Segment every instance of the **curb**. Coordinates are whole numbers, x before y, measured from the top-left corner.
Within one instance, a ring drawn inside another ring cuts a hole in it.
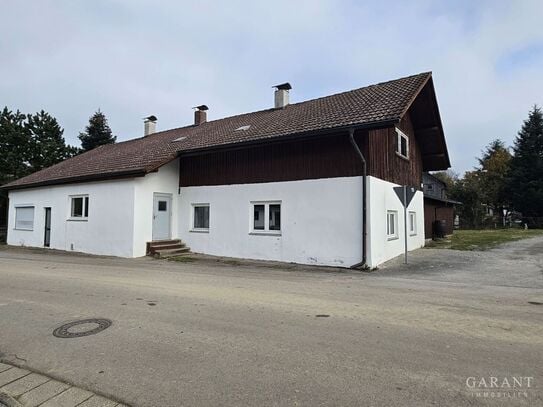
[[[127,405],[115,400],[56,379],[27,368],[23,368],[11,363],[0,361],[0,407],[23,407],[27,405],[50,407],[62,406],[71,407],[79,406],[84,407],[129,407]]]

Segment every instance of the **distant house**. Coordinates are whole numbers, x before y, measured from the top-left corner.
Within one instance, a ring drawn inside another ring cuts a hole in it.
[[[453,233],[455,216],[455,206],[461,203],[447,198],[447,185],[439,179],[429,173],[423,173],[424,210],[425,224],[425,235],[426,239],[431,239],[434,235],[434,221],[445,221],[445,234],[449,235]]]
[[[150,116],[145,123],[144,137],[98,148],[8,184],[9,196],[8,243],[128,257],[144,256],[150,251],[173,254],[186,250],[213,255],[348,267],[363,264],[373,267],[402,253],[404,226],[401,204],[393,191],[394,186],[406,184],[421,187],[423,171],[445,170],[450,165],[431,73],[416,75],[300,103],[289,104],[289,84],[277,85],[274,108],[207,122],[207,106],[198,106],[192,125],[155,133],[156,117]],[[418,191],[408,209],[408,246],[411,251],[424,245],[424,214],[423,193]]]

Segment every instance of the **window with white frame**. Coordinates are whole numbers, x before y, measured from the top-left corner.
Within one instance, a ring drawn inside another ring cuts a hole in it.
[[[252,232],[257,233],[266,233],[281,234],[281,202],[251,202],[251,216]]]
[[[398,212],[396,211],[387,211],[387,238],[390,240],[398,238]]]
[[[408,159],[409,157],[409,143],[408,136],[402,132],[402,131],[397,128],[396,127],[397,139],[397,151],[396,149],[397,154],[404,158]]]
[[[76,196],[70,196],[70,220],[87,220],[89,212],[89,195],[78,195]]]
[[[416,212],[412,211],[410,211],[409,214],[409,234],[412,236],[417,234],[416,219]]]
[[[209,204],[193,204],[193,231],[209,231],[209,225],[210,209]]]
[[[17,206],[15,209],[15,230],[23,230],[32,231],[34,226],[34,206]]]

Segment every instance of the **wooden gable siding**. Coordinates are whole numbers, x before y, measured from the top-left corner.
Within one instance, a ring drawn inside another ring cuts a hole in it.
[[[361,166],[346,134],[317,138],[318,139],[292,142],[274,143],[256,147],[227,151],[223,151],[194,156],[180,157],[180,186],[218,185],[271,182],[351,176],[361,175]]]
[[[226,150],[191,156],[180,157],[180,187],[193,186],[240,184],[287,181],[354,176],[362,175],[362,166],[349,140],[347,132],[312,139],[284,142],[275,142],[264,145],[234,150]],[[394,127],[357,132],[354,137],[366,157],[368,175],[399,184],[406,184],[420,187],[422,174],[422,161],[418,144],[415,137],[408,115],[399,125],[403,132],[409,136],[410,161],[396,155],[397,136]]]
[[[415,135],[409,114],[406,114],[398,126],[409,139],[409,160],[404,159],[396,153],[398,140],[397,134],[394,127],[369,131],[367,146],[363,151],[368,160],[368,174],[390,182],[402,185],[411,185],[420,188],[422,181],[422,157],[420,147]]]

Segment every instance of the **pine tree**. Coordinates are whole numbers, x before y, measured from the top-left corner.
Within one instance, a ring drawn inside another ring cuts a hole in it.
[[[510,168],[511,155],[503,141],[496,139],[489,144],[483,152],[482,157],[478,159],[480,167],[477,170],[480,178],[481,198],[484,203],[492,207],[500,219],[500,224],[504,223],[504,210],[509,209],[510,196],[507,190],[509,168]]]
[[[0,113],[0,185],[7,183],[30,173],[31,169],[29,164],[31,140],[29,133],[24,124],[26,116],[18,111],[12,112],[6,106]],[[7,208],[8,200],[6,191],[2,189],[0,192],[0,226],[5,226],[7,222]]]
[[[509,190],[511,194],[511,198],[514,208],[519,211],[526,217],[543,217],[543,114],[541,110],[538,106],[534,106],[519,132],[513,147],[514,155],[511,161],[509,181]],[[539,226],[542,227],[543,219],[539,220]]]
[[[5,107],[0,113],[0,185],[29,174],[31,171],[31,166],[29,162],[31,157],[31,150],[32,139],[28,130],[25,125],[26,115],[19,112],[20,111],[12,112]]]
[[[60,126],[55,118],[42,110],[34,115],[28,115],[28,120],[25,124],[32,138],[31,149],[31,157],[29,161],[32,171],[37,171],[62,161],[78,153],[78,149],[72,146],[66,145],[63,135],[64,130]]]
[[[88,151],[93,149],[101,145],[115,143],[117,136],[113,136],[106,117],[99,109],[89,119],[89,124],[85,127],[85,132],[81,132],[79,136],[83,150]]]

